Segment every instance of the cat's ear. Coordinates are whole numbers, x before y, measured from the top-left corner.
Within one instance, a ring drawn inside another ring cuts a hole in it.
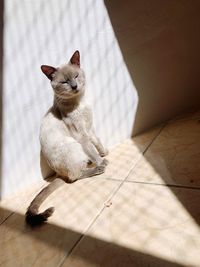
[[[46,65],[42,65],[41,68],[42,72],[46,75],[48,79],[52,80],[53,78],[53,76],[52,76],[57,70],[57,69],[51,66]]]
[[[70,60],[70,63],[78,66],[79,68],[80,66],[80,54],[78,50],[76,51],[75,51]]]

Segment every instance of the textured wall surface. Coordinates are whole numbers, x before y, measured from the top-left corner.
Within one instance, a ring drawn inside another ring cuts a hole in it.
[[[47,0],[39,0],[35,1],[29,0],[6,0],[4,14],[4,58],[3,67],[4,71],[3,82],[3,141],[2,154],[3,158],[2,165],[2,197],[8,196],[15,192],[24,188],[41,179],[39,157],[40,150],[38,137],[41,119],[43,115],[52,104],[52,90],[47,79],[40,71],[40,64],[46,64],[56,66],[67,61],[75,49],[80,49],[82,65],[86,72],[88,88],[87,94],[93,106],[95,125],[97,131],[104,144],[110,147],[131,135],[137,104],[137,94],[124,62],[108,16],[103,0]]]

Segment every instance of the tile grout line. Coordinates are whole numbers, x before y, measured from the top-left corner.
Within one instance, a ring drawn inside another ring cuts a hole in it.
[[[104,203],[113,198],[117,193],[124,183],[125,182],[126,182],[128,177],[132,171],[135,167],[142,157],[153,143],[160,134],[167,124],[164,124],[156,135],[154,136],[149,144],[140,155],[136,161],[132,166],[127,174],[124,179],[120,182],[119,186],[115,189],[111,195]],[[86,233],[89,229],[91,227],[98,217],[99,217],[106,207],[104,206],[96,217],[86,231]]]
[[[136,162],[135,162],[131,168],[128,173],[122,181],[121,180],[119,185],[114,191],[111,195],[104,203],[110,199],[112,199],[116,194],[122,186],[127,179],[129,175],[132,171],[141,158],[146,152],[151,145],[159,135],[164,128],[165,127],[165,123],[161,128],[157,135],[154,137],[150,143],[144,150],[138,158]],[[69,252],[64,258],[58,267],[62,267],[65,261],[73,251],[79,244],[84,237],[85,235],[92,226],[102,213],[105,209],[107,207],[103,206],[99,212],[88,226],[87,228],[80,237],[75,243],[72,248],[71,248]]]
[[[195,121],[197,120],[197,122],[200,118],[200,115],[194,116],[194,118],[190,117],[191,114],[192,117],[192,113],[193,114],[199,111],[199,110],[197,111],[193,113],[193,112],[190,114],[188,114],[189,117],[177,118],[172,119],[167,121],[168,124],[172,124],[178,122]],[[187,114],[185,114],[186,115],[187,117]]]
[[[123,182],[124,181],[126,183],[135,183],[140,184],[155,185],[159,186],[174,187],[186,189],[189,189],[200,190],[200,186],[192,186],[179,184],[175,184],[165,183],[167,184],[162,183],[150,182],[143,181],[131,180],[126,180],[126,182],[124,178]],[[121,182],[122,180],[120,180],[116,178],[104,178],[105,180],[110,181],[117,182]]]
[[[117,192],[121,187],[124,183],[125,182],[126,182],[128,177],[132,171],[135,167],[142,157],[146,152],[155,140],[160,134],[162,130],[163,130],[166,125],[167,124],[164,124],[156,135],[149,144],[140,155],[135,163],[134,163],[125,177],[121,182],[117,188],[113,193],[110,198],[113,198]]]
[[[84,237],[87,232],[92,226],[94,223],[99,217],[105,208],[105,206],[103,206],[99,211],[91,222],[86,228],[77,240],[73,245],[71,249],[68,252],[63,258],[61,261],[60,265],[59,263],[57,267],[62,267],[62,265],[63,265],[65,261],[69,256],[72,252],[78,245]]]
[[[167,123],[163,124],[163,125],[155,136],[154,136],[149,144],[148,146],[147,144],[147,146],[143,152],[142,155],[144,155],[150,147],[161,133],[168,124],[169,123]]]
[[[200,187],[198,186],[190,186],[178,184],[167,184],[157,183],[145,182],[133,180],[127,180],[124,182],[129,183],[143,184],[150,185],[154,185],[158,186],[171,187],[186,189],[191,190],[189,189],[200,190]]]
[[[126,179],[129,177],[126,177],[123,181],[123,182],[134,183],[141,184],[154,185],[159,186],[172,187],[185,189],[192,190],[200,190],[200,185],[199,187],[195,186],[190,186],[178,184],[169,184],[153,183],[148,182],[132,181]],[[146,148],[143,153],[143,155],[146,153],[149,148],[157,138],[164,129],[166,126],[170,124],[170,122],[169,121],[164,124],[163,125],[156,136],[154,137],[150,143]],[[132,171],[134,168],[133,166]],[[193,120],[192,118],[191,120]]]
[[[11,212],[0,224],[0,226],[8,219],[14,214],[15,214],[15,212]]]
[[[126,182],[128,177],[135,167],[142,157],[144,154],[145,156],[145,154],[149,148],[160,134],[167,124],[164,124],[159,131],[152,139],[151,141],[140,155],[138,158],[138,160],[133,165],[129,171],[125,178],[120,185],[121,185],[125,182]]]
[[[57,267],[62,267],[62,266],[67,258],[68,258],[73,251],[79,244],[84,237],[85,235],[88,231],[93,225],[105,209],[106,208],[103,203],[103,206],[98,213],[91,222],[86,229],[81,235],[78,239],[74,244],[67,254],[65,255],[61,262]],[[104,203],[108,201],[110,199],[112,199],[121,187],[123,184],[125,180],[129,175],[132,170],[138,162],[142,156],[144,154],[141,154],[137,161],[135,163],[132,167],[128,173],[122,181],[118,180],[120,182],[119,186],[118,186]]]
[[[69,256],[75,248],[80,242],[84,236],[84,233],[82,233],[79,238],[75,242],[71,248],[68,252],[67,254],[66,252],[66,254],[60,262],[61,263],[58,263],[57,267],[62,267],[65,262],[65,261]]]
[[[129,175],[135,167],[136,165],[149,148],[156,139],[160,134],[166,125],[167,124],[164,124],[159,131],[151,141],[140,155],[137,160],[130,169],[129,171],[123,180],[121,181],[120,182],[119,186],[118,186],[104,203],[111,199],[115,196],[122,186],[127,179]],[[64,257],[61,262],[57,267],[62,267],[65,261],[79,244],[84,237],[85,235],[88,231],[93,225],[103,212],[106,208],[104,205],[103,206],[95,217],[85,230],[74,244],[67,254]]]

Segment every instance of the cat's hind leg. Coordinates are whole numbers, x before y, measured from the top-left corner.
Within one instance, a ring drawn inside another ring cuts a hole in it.
[[[74,181],[82,179],[91,177],[97,175],[99,175],[105,172],[105,169],[106,165],[99,165],[101,166],[89,167],[85,166],[85,168],[83,168],[80,170],[79,171],[76,167],[76,171],[75,169],[71,170],[68,172],[68,176],[69,182],[74,182]]]
[[[105,172],[105,165],[100,165],[102,166],[91,167],[93,168],[88,168],[82,171],[82,172],[79,178],[77,179],[82,179],[97,175],[99,175]]]
[[[77,180],[86,178],[91,177],[97,175],[99,175],[105,172],[105,169],[107,164],[107,160],[105,159],[104,158],[101,164],[102,165],[96,165],[89,167],[91,166],[87,163],[89,162],[84,161],[80,163],[80,162],[74,166],[75,165],[71,166],[72,167],[68,169],[68,175],[69,182],[72,182]]]

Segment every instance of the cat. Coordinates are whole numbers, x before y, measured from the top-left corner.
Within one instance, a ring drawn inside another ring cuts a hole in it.
[[[68,63],[56,68],[46,65],[41,65],[41,70],[49,79],[54,92],[54,101],[52,106],[42,120],[40,131],[40,137],[41,151],[49,166],[56,174],[56,178],[45,187],[33,200],[27,210],[26,215],[26,221],[29,225],[33,226],[41,224],[46,221],[52,214],[55,208],[51,207],[41,213],[38,212],[39,208],[42,203],[53,191],[66,182],[73,182],[80,179],[103,173],[108,162],[104,157],[108,154],[108,150],[103,146],[96,134],[93,126],[92,111],[89,105],[86,104],[84,95],[85,91],[85,75],[83,70],[80,66],[80,55],[79,51],[75,51]]]

